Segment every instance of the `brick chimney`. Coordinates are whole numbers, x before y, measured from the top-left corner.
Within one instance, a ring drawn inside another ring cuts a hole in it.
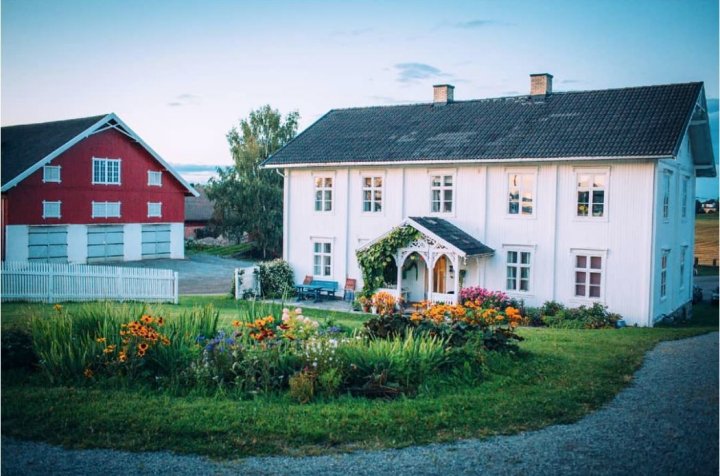
[[[445,104],[453,102],[454,90],[454,86],[449,84],[439,84],[433,86],[433,103],[437,105]]]
[[[531,83],[530,84],[530,96],[544,96],[548,95],[552,93],[552,82],[553,76],[548,73],[541,73],[537,74],[530,74]]]

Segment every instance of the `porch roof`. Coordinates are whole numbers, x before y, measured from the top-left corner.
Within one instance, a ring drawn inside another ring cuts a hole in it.
[[[431,217],[409,217],[409,224],[415,228],[422,232],[428,232],[451,245],[459,250],[466,256],[488,255],[494,253],[494,250],[459,228],[446,220],[441,218]]]

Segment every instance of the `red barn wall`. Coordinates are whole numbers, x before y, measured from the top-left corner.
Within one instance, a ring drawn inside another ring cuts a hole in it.
[[[61,165],[61,183],[43,183],[43,172],[42,167],[7,192],[9,210],[6,225],[70,224],[141,223],[184,222],[184,197],[187,190],[141,146],[125,135],[115,130],[111,129],[93,135],[75,145],[53,160],[50,165]],[[92,184],[92,158],[121,158],[121,185]],[[91,201],[121,202],[121,218],[91,218]],[[62,201],[60,219],[42,219],[44,201]],[[162,218],[147,218],[147,202],[162,202]],[[162,171],[162,187],[148,186],[148,170]]]

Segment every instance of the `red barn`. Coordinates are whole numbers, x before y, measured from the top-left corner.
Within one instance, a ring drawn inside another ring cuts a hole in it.
[[[2,127],[2,245],[3,261],[47,261],[77,263],[109,261],[130,261],[153,258],[184,258],[183,228],[185,212],[185,196],[198,196],[196,191],[116,115],[111,113],[106,115],[36,124]]]

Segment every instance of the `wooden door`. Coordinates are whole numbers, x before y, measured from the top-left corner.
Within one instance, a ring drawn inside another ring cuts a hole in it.
[[[443,254],[437,261],[434,268],[433,275],[433,292],[438,293],[446,293],[446,279],[447,259]]]

